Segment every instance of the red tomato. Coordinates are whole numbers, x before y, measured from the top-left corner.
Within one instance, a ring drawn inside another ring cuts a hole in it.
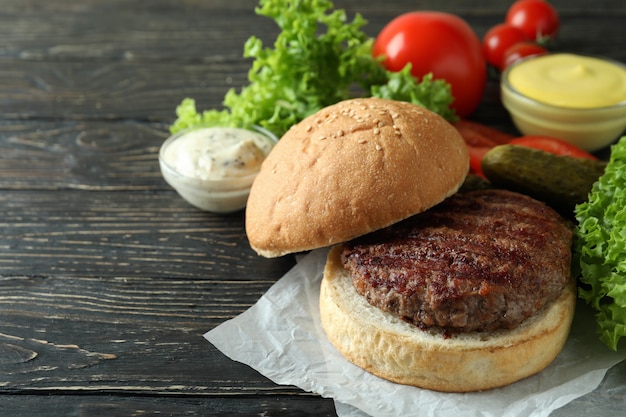
[[[412,63],[412,74],[418,79],[429,73],[433,73],[433,78],[446,80],[450,85],[454,101],[452,106],[460,117],[465,117],[471,114],[478,106],[482,98],[486,82],[486,64],[482,52],[481,43],[474,31],[465,21],[456,15],[440,12],[411,12],[399,16],[386,25],[377,37],[373,47],[373,54],[377,57],[384,57],[383,63],[388,70],[398,71],[404,68],[408,63]]]
[[[548,136],[534,135],[528,135],[513,139],[509,142],[510,144],[524,146],[549,152],[558,155],[597,160],[598,158],[582,149],[563,140]]]
[[[540,42],[556,37],[559,27],[559,17],[557,12],[547,1],[541,0],[517,0],[509,9],[506,16],[505,22],[513,26],[518,27],[524,31],[530,39]]]
[[[524,31],[517,27],[504,23],[500,23],[489,29],[483,38],[482,43],[484,56],[488,63],[501,70],[504,70],[504,54],[510,47],[518,43],[529,40]]]
[[[547,54],[548,50],[547,49],[535,43],[531,42],[521,42],[512,46],[506,50],[503,56],[503,65],[501,69],[503,70],[510,65],[520,59],[531,56]]]
[[[472,146],[468,146],[470,171],[475,174],[484,178],[485,176],[482,170],[481,164],[484,156],[492,147],[486,147]]]

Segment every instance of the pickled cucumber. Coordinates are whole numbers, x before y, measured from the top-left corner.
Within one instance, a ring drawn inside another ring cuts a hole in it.
[[[578,204],[586,201],[593,185],[604,172],[606,165],[603,161],[555,155],[544,151],[516,145],[501,145],[493,148],[484,155],[481,165],[484,175],[494,186],[519,192],[545,202],[564,215],[572,218],[574,207]]]

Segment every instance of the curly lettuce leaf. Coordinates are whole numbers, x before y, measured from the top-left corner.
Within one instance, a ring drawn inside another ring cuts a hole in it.
[[[453,121],[457,118],[453,109],[451,109],[451,98],[449,84],[441,79],[433,80],[432,74],[426,74],[419,83],[416,78],[411,74],[411,66],[409,63],[404,69],[398,72],[387,72],[387,82],[383,84],[371,86],[371,95],[377,97],[410,102],[432,110],[448,120]]]
[[[611,147],[611,156],[604,173],[594,185],[587,201],[576,206],[575,211],[577,223],[574,253],[577,265],[580,269],[580,279],[582,284],[578,295],[595,309],[600,339],[613,350],[617,350],[620,339],[626,336],[626,135]]]
[[[197,111],[194,100],[187,97],[177,108],[177,119],[169,129],[173,132],[196,126],[217,124],[233,126],[259,125],[280,136],[294,124],[322,108],[348,98],[354,97],[358,91],[360,96],[375,95],[391,99],[409,101],[424,106],[450,120],[455,120],[455,113],[450,107],[452,100],[449,84],[443,81],[434,82],[427,76],[419,83],[407,69],[399,73],[388,72],[372,54],[373,38],[367,37],[361,28],[367,23],[359,13],[349,22],[344,10],[333,10],[333,2],[325,0],[261,0],[256,10],[257,14],[273,19],[281,30],[272,47],[266,47],[261,40],[253,36],[244,45],[244,57],[253,59],[248,75],[249,83],[237,91],[233,88],[227,92],[223,101],[224,110]]]

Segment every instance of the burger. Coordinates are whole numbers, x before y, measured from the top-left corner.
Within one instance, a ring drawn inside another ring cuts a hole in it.
[[[329,340],[346,359],[369,372],[390,381],[445,392],[479,391],[507,385],[545,369],[562,350],[568,335],[575,307],[575,287],[570,272],[572,232],[565,220],[545,204],[522,194],[497,189],[460,190],[468,173],[468,154],[463,140],[453,126],[434,113],[410,103],[374,98],[346,100],[325,108],[294,125],[270,152],[251,188],[246,211],[246,232],[251,246],[260,256],[273,257],[330,246],[320,290],[320,319]]]

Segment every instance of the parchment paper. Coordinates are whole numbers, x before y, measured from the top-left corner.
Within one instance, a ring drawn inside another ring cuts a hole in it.
[[[544,417],[576,398],[592,391],[600,384],[609,368],[626,358],[626,353],[614,353],[599,341],[595,331],[593,312],[583,304],[579,303],[569,339],[563,351],[551,365],[539,374],[500,389],[476,393],[460,394],[440,393],[391,383],[374,376],[351,364],[328,342],[319,320],[319,287],[328,249],[319,249],[299,259],[297,265],[284,276],[253,306],[245,312],[206,333],[204,337],[231,359],[247,364],[278,384],[290,385],[334,399],[339,417],[357,417],[361,416],[392,417],[411,415],[447,417],[471,416],[520,416]],[[621,383],[626,384],[626,376]]]

